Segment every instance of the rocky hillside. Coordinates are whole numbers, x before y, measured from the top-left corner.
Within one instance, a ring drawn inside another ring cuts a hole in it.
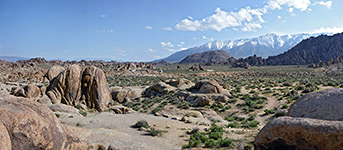
[[[202,63],[219,62],[231,62],[235,60],[230,54],[225,51],[221,50],[217,50],[215,51],[211,51],[199,53],[187,56],[186,58],[179,62],[183,64],[196,63]]]
[[[304,65],[317,63],[321,61],[326,62],[332,59],[335,59],[343,54],[343,33],[339,33],[341,34],[336,34],[332,36],[323,35],[316,37],[312,37],[308,39],[304,40],[294,47],[288,51],[282,54],[275,56],[269,57],[266,61],[268,65]]]

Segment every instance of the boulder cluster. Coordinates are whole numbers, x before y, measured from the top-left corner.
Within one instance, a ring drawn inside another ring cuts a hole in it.
[[[53,67],[47,72],[47,76],[50,82],[50,84],[46,91],[47,95],[51,100],[53,104],[57,104],[61,103],[74,106],[80,105],[84,105],[91,109],[95,109],[99,111],[104,111],[107,106],[108,106],[112,99],[108,86],[104,72],[100,69],[94,66],[88,67],[82,70],[79,65],[72,65],[65,69],[58,67]]]
[[[308,94],[301,98],[293,104],[289,110],[289,116],[285,117],[280,117],[273,120],[264,127],[257,136],[255,142],[255,149],[259,150],[270,149],[341,149],[343,146],[343,98],[343,89],[328,89],[321,91]]]

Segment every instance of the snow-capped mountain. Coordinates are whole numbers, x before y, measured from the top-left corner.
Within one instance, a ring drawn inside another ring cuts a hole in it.
[[[158,61],[164,60],[170,62],[178,62],[190,55],[203,52],[217,50],[223,50],[227,52],[236,58],[244,58],[255,54],[264,58],[275,55],[280,54],[290,49],[294,46],[299,43],[304,39],[306,39],[312,36],[322,35],[318,33],[314,34],[309,34],[303,33],[301,34],[286,35],[268,34],[256,38],[244,39],[233,40],[227,41],[221,41],[217,40],[198,46],[181,51],[175,53],[163,59],[157,60]]]

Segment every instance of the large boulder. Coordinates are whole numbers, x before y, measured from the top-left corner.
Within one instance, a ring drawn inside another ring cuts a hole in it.
[[[112,99],[111,94],[109,91],[108,83],[107,83],[105,74],[102,70],[96,67],[92,66],[87,68],[83,71],[82,78],[82,94],[81,101],[85,102],[88,108],[94,108],[98,110],[99,111],[104,111],[107,106],[108,106]]]
[[[123,103],[128,102],[135,98],[141,97],[142,93],[144,92],[145,88],[139,87],[127,87],[127,88],[115,90],[111,92],[113,100],[119,102],[119,103]]]
[[[41,92],[40,88],[33,84],[30,84],[26,86],[25,85],[24,89],[26,97],[27,98],[34,98],[40,96]]]
[[[50,82],[62,72],[66,69],[65,68],[61,66],[54,66],[50,68],[46,74],[46,76],[47,78]]]
[[[255,149],[259,150],[288,149],[321,149],[325,150],[342,149],[343,147],[343,123],[340,121],[330,121],[314,119],[307,118],[285,117],[281,117],[273,120],[269,123],[260,131],[255,140]]]
[[[194,85],[196,86],[191,87],[189,90],[193,92],[199,93],[212,94],[228,94],[227,90],[223,89],[223,87],[219,85],[220,84],[216,81],[212,79],[208,79],[210,80],[203,80],[199,81]]]
[[[176,88],[170,85],[163,82],[160,82],[148,88],[144,91],[145,96],[160,96],[168,94],[172,92],[173,90],[174,92]]]
[[[337,89],[330,89],[324,90],[317,92],[310,93],[302,97],[293,104],[292,105],[289,110],[289,115],[293,117],[299,117],[312,118],[328,120],[336,120],[343,121],[343,91],[342,87]]]
[[[191,87],[194,86],[194,83],[189,80],[182,78],[180,79],[171,79],[166,81],[166,83],[170,85],[179,89],[182,89],[183,90]]]
[[[211,106],[214,102],[214,100],[208,96],[203,94],[193,94],[189,95],[186,99],[186,101],[187,101],[194,105],[195,106],[201,107],[206,106]]]
[[[5,126],[1,123],[0,124],[0,148],[4,150],[11,150],[12,145],[11,141],[10,136]]]
[[[75,105],[79,104],[79,101],[81,93],[81,67],[77,65],[72,65],[69,67],[58,75],[58,76],[54,78],[48,88],[47,94],[54,104],[58,104],[61,103],[69,105]]]
[[[40,88],[33,84],[29,84],[23,87],[24,88],[18,87],[16,88],[14,92],[13,92],[15,96],[19,96],[29,98],[35,98],[39,96],[40,96],[41,92]]]
[[[10,136],[11,141],[12,149],[18,150],[25,149],[54,149],[58,150],[63,148],[65,146],[66,136],[64,133],[61,125],[54,114],[45,106],[28,99],[23,98],[6,96],[6,97],[0,96],[0,124],[3,124],[6,128]]]

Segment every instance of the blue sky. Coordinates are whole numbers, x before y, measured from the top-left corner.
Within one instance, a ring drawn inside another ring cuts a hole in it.
[[[289,34],[295,33],[332,32],[338,32],[343,31],[343,0],[337,0],[134,0],[16,0],[0,0],[0,56],[43,57],[49,59],[93,58],[132,61],[149,61],[168,56],[177,51],[203,44],[212,40],[230,40],[260,36],[268,33]]]

